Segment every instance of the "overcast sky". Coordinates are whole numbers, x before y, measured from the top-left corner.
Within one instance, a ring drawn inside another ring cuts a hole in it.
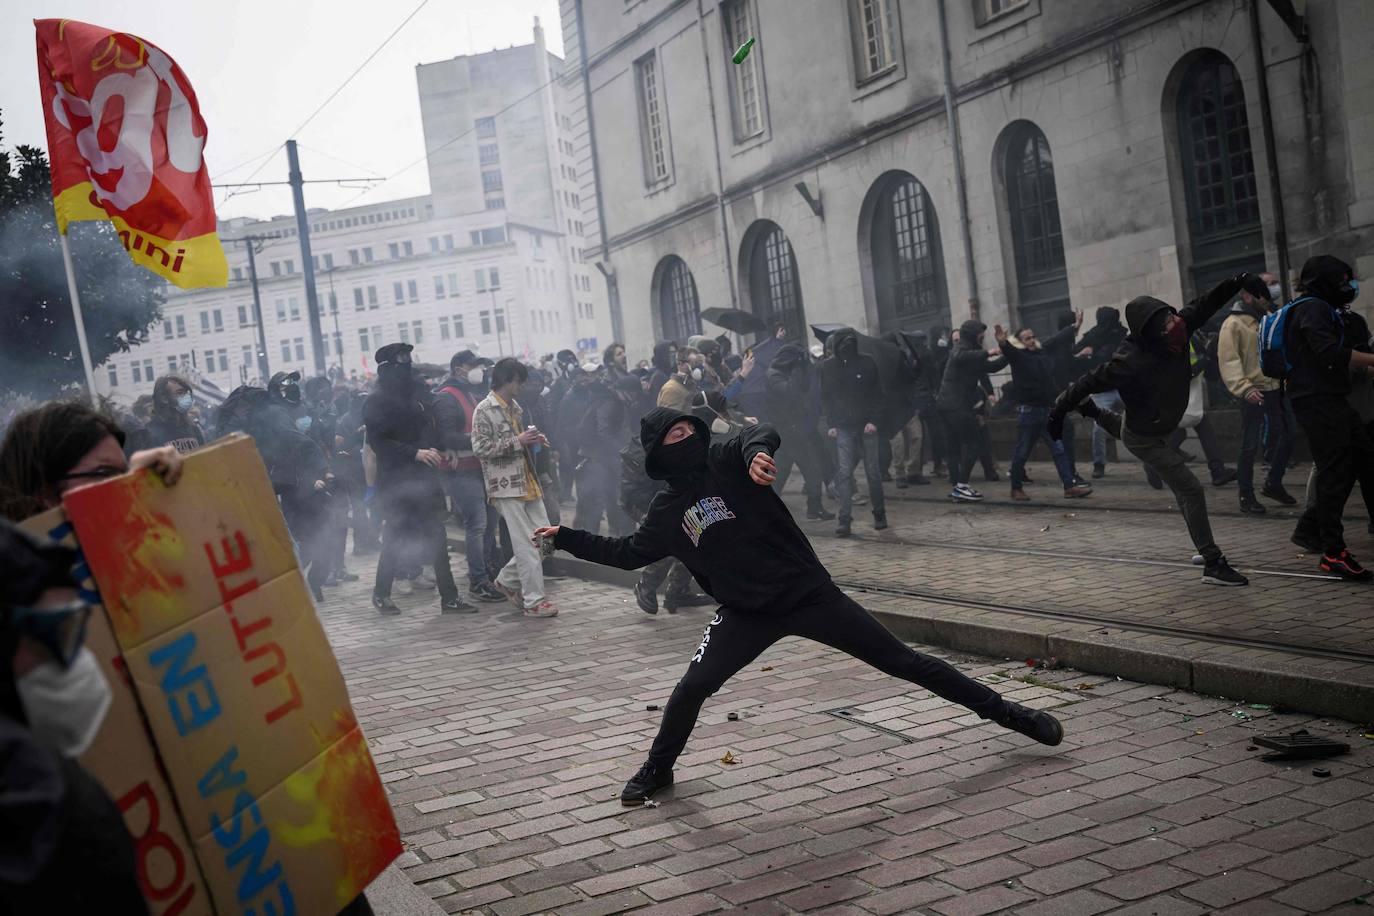
[[[5,147],[28,143],[47,149],[37,79],[33,18],[70,18],[134,34],[159,46],[180,65],[194,86],[209,132],[205,155],[214,181],[244,181],[262,160],[261,155],[279,145],[419,4],[421,0],[218,0],[2,0],[0,15],[0,101]],[[323,112],[297,136],[305,178],[332,178],[371,174],[389,176],[424,155],[414,65],[533,42],[533,18],[539,15],[549,50],[562,57],[562,33],[557,0],[431,0]],[[225,199],[227,191],[217,191],[218,216],[267,216],[292,212],[289,188],[270,188]],[[355,202],[360,204],[426,193],[429,181],[423,161]],[[326,185],[306,185],[306,206],[335,207],[356,197],[359,191]],[[263,180],[286,180],[285,152],[278,148],[255,178]]]

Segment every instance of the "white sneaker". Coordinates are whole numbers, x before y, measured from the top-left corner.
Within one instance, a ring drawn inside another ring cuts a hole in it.
[[[437,587],[437,581],[433,573],[427,569],[423,569],[419,575],[412,581],[415,588],[429,590]]]
[[[407,579],[396,579],[393,586],[396,593],[406,596],[413,594],[415,589],[411,580]]]
[[[967,484],[962,483],[956,485],[949,495],[952,500],[959,501],[982,501],[983,495]]]

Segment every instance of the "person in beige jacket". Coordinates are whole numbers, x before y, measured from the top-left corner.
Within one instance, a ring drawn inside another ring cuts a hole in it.
[[[1270,300],[1260,299],[1242,290],[1240,304],[1222,325],[1218,342],[1219,372],[1230,393],[1240,400],[1242,426],[1237,475],[1241,511],[1250,514],[1264,514],[1266,510],[1254,497],[1254,465],[1263,430],[1267,422],[1270,437],[1276,437],[1270,470],[1261,490],[1262,495],[1285,505],[1292,505],[1297,501],[1283,488],[1282,477],[1294,447],[1295,433],[1292,415],[1279,381],[1263,374],[1260,367],[1260,323],[1282,296],[1274,274],[1261,274],[1269,288]]]

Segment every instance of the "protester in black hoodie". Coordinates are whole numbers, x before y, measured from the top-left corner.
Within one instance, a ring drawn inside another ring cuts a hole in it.
[[[678,345],[673,341],[660,341],[654,345],[652,353],[652,364],[653,370],[649,377],[648,397],[651,402],[656,402],[663,385],[678,372]]]
[[[1188,404],[1192,374],[1189,347],[1190,333],[1202,326],[1243,288],[1258,296],[1268,296],[1267,286],[1259,276],[1244,273],[1224,281],[1180,312],[1149,295],[1135,298],[1125,308],[1130,334],[1110,360],[1075,381],[1060,397],[1048,421],[1052,438],[1062,438],[1064,417],[1074,408],[1097,421],[1169,485],[1177,500],[1195,546],[1205,564],[1203,583],[1241,587],[1249,581],[1230,567],[1212,537],[1203,486],[1187,466],[1184,457],[1169,445],[1169,437],[1175,432]],[[1126,408],[1124,423],[1117,412],[1101,411],[1089,400],[1092,394],[1118,390]]]
[[[1350,580],[1367,581],[1374,578],[1346,549],[1341,517],[1359,471],[1374,466],[1374,441],[1349,402],[1352,369],[1374,373],[1374,354],[1359,350],[1369,341],[1347,339],[1342,314],[1360,293],[1352,267],[1337,258],[1325,255],[1309,258],[1301,271],[1299,286],[1305,298],[1298,301],[1289,314],[1285,350],[1290,369],[1286,385],[1297,419],[1308,436],[1316,471],[1316,497],[1313,514],[1304,516],[1292,538],[1304,547],[1313,547],[1311,530],[1313,520],[1323,556],[1319,568]]]
[[[812,369],[809,356],[799,344],[785,344],[777,352],[767,370],[767,413],[786,443],[776,457],[778,471],[775,490],[781,494],[795,464],[801,471],[808,520],[830,520],[836,516],[824,508],[822,497],[823,474],[821,457],[824,447],[808,409],[809,394],[812,382]]]
[[[979,429],[973,406],[983,398],[981,385],[985,376],[1008,365],[1006,357],[992,358],[982,348],[986,325],[972,318],[960,325],[958,342],[952,347],[944,372],[936,403],[946,428],[949,445],[947,460],[951,489],[950,498],[959,501],[979,501],[983,495],[972,488],[968,482],[974,464],[978,459]]]
[[[832,332],[827,341],[833,353],[821,366],[821,390],[822,410],[830,438],[836,441],[838,466],[835,483],[839,501],[837,536],[847,537],[851,532],[854,473],[860,459],[864,464],[875,530],[887,529],[877,426],[883,416],[885,405],[876,363],[872,357],[860,353],[857,330],[845,327]]]
[[[1020,346],[1015,346],[1001,325],[995,325],[994,335],[1012,370],[1012,396],[1017,405],[1016,437],[1010,467],[1011,497],[1018,502],[1030,500],[1023,490],[1025,463],[1036,443],[1042,439],[1047,440],[1066,498],[1081,498],[1091,495],[1091,488],[1076,486],[1062,442],[1048,438],[1047,420],[1057,394],[1054,378],[1054,358],[1048,350],[1063,345],[1066,338],[1070,343],[1077,331],[1074,326],[1061,330],[1041,347],[1032,328],[1023,328],[1017,335]]]
[[[1097,309],[1095,326],[1084,334],[1078,342],[1075,354],[1071,354],[1075,362],[1088,362],[1084,369],[1093,368],[1108,361],[1128,335],[1128,329],[1121,323],[1119,310],[1108,305]],[[1101,427],[1094,424],[1092,433],[1093,477],[1099,479],[1105,475],[1108,433]],[[1093,394],[1092,399],[1101,410],[1121,411],[1123,407],[1119,393],[1110,391]],[[1062,380],[1061,388],[1067,386],[1079,373],[1073,373],[1071,377]]]
[[[1063,728],[1050,714],[1013,704],[943,661],[917,653],[894,636],[834,584],[784,504],[772,489],[779,436],[770,426],[752,426],[722,443],[711,443],[707,424],[695,417],[659,407],[644,418],[640,428],[648,475],[669,485],[654,498],[647,516],[633,536],[616,539],[550,526],[534,532],[537,541],[552,537],[554,546],[589,561],[634,570],[671,555],[680,559],[721,606],[665,708],[662,724],[645,763],[621,793],[622,804],[636,806],[673,781],[673,765],[684,748],[704,701],[777,640],[790,635],[804,636],[850,654],[887,673],[914,682],[997,723],[1054,746],[1062,740]]]

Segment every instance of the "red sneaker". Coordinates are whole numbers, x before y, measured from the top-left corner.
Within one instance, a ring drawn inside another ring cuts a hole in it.
[[[1374,578],[1374,572],[1362,567],[1348,550],[1342,550],[1337,556],[1324,555],[1320,563],[1320,569],[1325,572],[1332,573],[1343,579],[1354,581],[1369,581]]]

